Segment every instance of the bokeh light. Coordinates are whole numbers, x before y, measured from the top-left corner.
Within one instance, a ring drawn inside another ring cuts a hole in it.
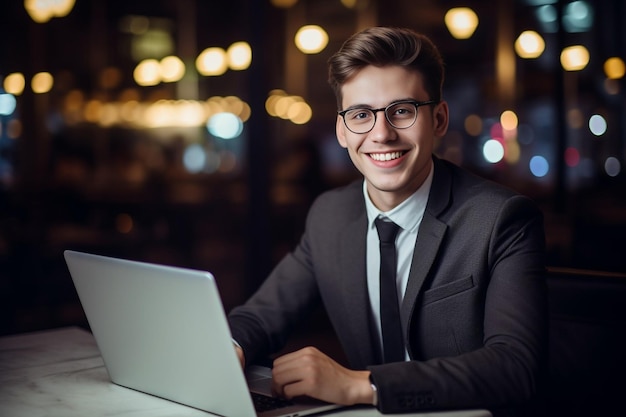
[[[99,118],[98,122],[101,126],[105,127],[109,127],[120,122],[119,108],[115,104],[111,103],[104,103],[99,114]]]
[[[133,76],[136,83],[141,86],[153,86],[158,84],[161,80],[161,70],[159,61],[155,59],[147,59],[140,62],[136,67],[133,73]]]
[[[481,117],[475,114],[471,114],[465,118],[464,122],[464,126],[465,130],[469,135],[474,136],[479,136],[483,129],[483,122]]]
[[[617,158],[613,157],[608,157],[605,161],[604,167],[606,174],[612,177],[615,177],[619,175],[621,171],[621,166],[620,162]]]
[[[204,168],[206,163],[207,157],[205,149],[201,145],[194,143],[186,147],[183,154],[183,164],[186,170],[191,173],[196,173],[201,172]]]
[[[575,45],[563,49],[563,50],[560,56],[560,60],[563,68],[567,71],[579,71],[584,69],[588,64],[590,59],[590,55],[588,49],[581,45]]]
[[[203,106],[199,102],[184,100],[159,100],[148,105],[143,112],[142,123],[144,126],[154,128],[170,126],[185,127],[201,126],[206,119]]]
[[[453,37],[457,39],[467,39],[471,37],[477,28],[479,22],[478,17],[472,9],[465,7],[460,7],[456,8],[452,8],[446,12],[444,19],[446,26]]]
[[[25,86],[25,79],[23,73],[11,73],[5,77],[3,84],[4,90],[8,93],[18,96],[22,94],[24,90]]]
[[[228,112],[222,112],[211,116],[207,123],[207,128],[210,133],[218,138],[227,139],[232,139],[237,137],[243,132],[243,122],[235,114]]]
[[[240,120],[244,122],[248,120],[251,114],[251,110],[249,104],[243,101],[239,98],[235,96],[231,96],[223,97],[215,96],[208,99],[204,104],[206,109],[207,119],[211,117],[212,115],[223,112],[229,112],[234,114],[239,117]]]
[[[233,43],[227,50],[228,64],[231,70],[243,70],[247,69],[251,65],[252,57],[252,51],[250,45],[246,42],[241,41]]]
[[[271,91],[265,103],[266,112],[273,117],[278,117],[290,121],[295,124],[305,124],[309,122],[312,117],[312,110],[310,106],[302,97],[288,94],[283,90],[277,89]]]
[[[306,54],[316,54],[322,51],[327,46],[329,39],[327,32],[319,26],[315,25],[308,25],[300,28],[295,35],[295,44],[299,50]]]
[[[15,96],[11,94],[4,93],[0,93],[0,116],[7,116],[11,115],[15,111],[17,103]]]
[[[488,139],[483,146],[483,155],[486,161],[493,163],[497,163],[501,161],[504,156],[504,148],[501,142],[495,139]]]
[[[503,139],[504,135],[504,130],[502,125],[500,122],[493,123],[490,129],[490,134],[491,138],[498,138]]]
[[[626,73],[626,65],[623,60],[619,57],[611,57],[604,62],[603,68],[607,78],[614,80],[623,78]]]
[[[91,123],[96,123],[100,120],[100,116],[102,109],[103,103],[98,100],[93,99],[88,101],[84,107],[84,114],[83,116],[85,120]]]
[[[182,79],[185,73],[185,65],[179,57],[175,56],[167,56],[162,59],[159,63],[159,71],[160,77],[163,82],[176,82]]]
[[[584,125],[584,116],[582,112],[579,108],[573,108],[567,111],[567,121],[570,127],[574,129],[581,129]]]
[[[564,153],[564,156],[565,162],[567,166],[572,168],[577,166],[580,162],[580,152],[574,147],[567,147]]]
[[[596,136],[600,136],[606,133],[608,127],[605,118],[600,115],[596,114],[590,117],[588,125],[590,132]]]
[[[537,32],[529,30],[521,33],[515,42],[515,50],[519,57],[526,59],[532,59],[541,56],[545,49],[545,41]]]
[[[574,33],[585,32],[589,30],[593,23],[593,10],[588,2],[581,0],[576,0],[565,5],[562,20],[564,28],[567,32]]]
[[[96,99],[86,100],[83,93],[78,90],[72,90],[64,97],[62,109],[64,120],[70,125],[75,125],[80,122],[94,123],[105,126],[124,125],[141,128],[188,127],[206,127],[207,122],[215,113],[228,112],[235,114],[243,122],[247,121],[252,113],[249,104],[234,96],[221,97],[213,96],[204,101],[190,100],[169,100],[161,99],[153,102],[147,101],[141,102],[139,94],[133,89],[128,89],[121,93],[119,101],[104,101]]]
[[[55,17],[63,17],[70,13],[75,4],[75,0],[24,0],[24,6],[30,17],[37,23],[44,23]]]
[[[295,124],[299,124],[300,125],[305,124],[311,119],[312,115],[312,109],[307,103],[303,101],[299,101],[292,104],[288,109],[287,114],[287,118]]]
[[[504,130],[513,130],[517,129],[518,123],[518,118],[516,114],[516,113],[510,110],[506,110],[501,114],[500,118],[500,122]]]
[[[41,94],[49,92],[52,88],[54,82],[53,78],[51,74],[47,72],[39,72],[32,77],[31,83],[31,87],[34,93]]]
[[[189,100],[179,100],[173,103],[173,107],[175,111],[175,117],[179,126],[192,127],[201,125],[205,119],[205,114],[203,105],[198,102]]]
[[[540,24],[544,32],[553,33],[558,30],[558,14],[556,9],[557,8],[550,4],[542,4],[537,8],[535,13]]]
[[[200,53],[196,60],[196,67],[199,73],[206,76],[218,76],[224,74],[228,68],[228,60],[224,49],[217,47],[210,47]]]
[[[133,124],[139,124],[141,114],[142,106],[140,106],[139,102],[135,100],[130,100],[122,103],[120,109],[120,121]]]
[[[276,105],[278,100],[282,97],[286,96],[288,94],[284,90],[276,89],[271,91],[270,91],[265,103],[265,107],[266,111],[270,116],[274,117],[278,117],[276,110]]]
[[[547,175],[549,171],[549,164],[545,157],[538,155],[532,157],[530,161],[529,166],[531,172],[534,176],[539,178],[543,177]]]

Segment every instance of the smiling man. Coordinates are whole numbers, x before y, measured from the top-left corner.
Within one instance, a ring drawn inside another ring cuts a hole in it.
[[[431,100],[424,88],[424,81],[421,73],[398,66],[385,67],[367,66],[345,82],[341,88],[342,104],[347,105],[338,118],[336,130],[339,142],[348,152],[353,163],[366,179],[368,194],[374,205],[382,211],[389,211],[407,199],[423,184],[432,169],[432,153],[435,139],[440,138],[445,134],[448,124],[448,109],[446,101]]]
[[[404,412],[427,409],[488,408],[495,414],[520,414],[532,408],[541,387],[547,352],[546,291],[544,273],[544,233],[541,213],[531,200],[501,186],[475,176],[433,155],[434,143],[446,134],[449,118],[448,104],[442,99],[443,61],[429,38],[407,29],[374,27],[352,36],[329,61],[329,82],[337,97],[338,113],[335,130],[339,141],[364,179],[321,195],[311,207],[300,244],[279,263],[251,300],[231,312],[229,319],[237,350],[243,365],[281,349],[292,329],[320,304],[324,305],[351,366],[346,368],[312,346],[275,359],[273,376],[275,391],[284,397],[309,396],[339,404],[373,404],[383,412]],[[389,239],[385,229],[394,229]]]

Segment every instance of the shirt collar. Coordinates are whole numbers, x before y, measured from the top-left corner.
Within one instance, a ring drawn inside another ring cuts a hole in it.
[[[388,212],[383,212],[376,208],[369,196],[365,179],[363,183],[363,191],[368,219],[368,227],[373,228],[375,219],[379,217],[386,217],[398,225],[404,230],[409,231],[417,227],[421,220],[426,207],[434,173],[434,164],[431,164],[430,172],[421,186],[410,196],[404,201]]]

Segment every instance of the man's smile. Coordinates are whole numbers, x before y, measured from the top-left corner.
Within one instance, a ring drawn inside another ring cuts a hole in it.
[[[373,159],[377,161],[389,161],[397,159],[403,156],[406,152],[407,151],[393,151],[395,152],[375,153],[369,153],[368,155]]]

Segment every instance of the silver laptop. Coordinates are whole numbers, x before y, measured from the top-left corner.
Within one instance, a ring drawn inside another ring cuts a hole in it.
[[[228,417],[303,416],[329,410],[339,406],[311,400],[285,403],[272,398],[270,389],[271,373],[267,368],[253,367],[244,375],[236,354],[216,283],[211,273],[113,258],[67,250],[64,256],[83,308],[112,382],[116,384],[213,413]],[[255,405],[258,397],[263,405]]]

